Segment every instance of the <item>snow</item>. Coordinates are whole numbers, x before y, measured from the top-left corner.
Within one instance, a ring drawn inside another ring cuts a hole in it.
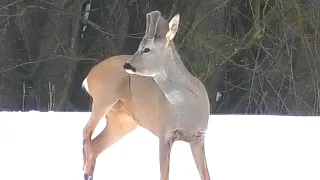
[[[206,151],[211,180],[306,180],[320,180],[320,117],[307,117],[239,115],[211,115],[206,140]],[[30,179],[35,180],[55,180],[59,179],[66,180],[70,179],[75,180],[83,179],[82,164],[82,130],[89,118],[90,113],[42,112],[1,112],[0,117],[0,165],[1,179],[10,180]],[[156,137],[139,126],[136,130],[105,151],[98,157],[94,176],[94,180],[100,180],[115,179],[120,180],[137,179],[141,180],[159,179],[158,141]],[[188,144],[183,142],[176,142],[173,147],[171,155],[170,172],[170,179],[187,179],[199,180],[198,173],[191,154]],[[94,136],[101,131],[106,123],[103,119],[95,132]]]

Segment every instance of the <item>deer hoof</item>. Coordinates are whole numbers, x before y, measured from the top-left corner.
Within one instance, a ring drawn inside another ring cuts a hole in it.
[[[84,180],[93,180],[93,177],[85,173],[84,176]]]

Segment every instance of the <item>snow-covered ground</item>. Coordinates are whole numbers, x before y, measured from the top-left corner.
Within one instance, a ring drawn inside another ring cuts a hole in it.
[[[267,116],[219,115],[211,117],[206,139],[206,148],[208,164],[212,180],[320,180],[320,117],[301,117]],[[42,180],[83,180],[82,163],[82,130],[88,120],[90,113],[31,112],[25,113],[16,113],[2,112],[0,116],[0,179],[7,180],[19,180],[23,179]],[[101,154],[97,160],[94,180],[104,180],[113,179],[120,180],[137,179],[142,180],[159,179],[158,139],[150,133],[140,127]],[[191,180],[200,179],[194,163],[188,144],[181,142],[176,142],[173,147],[171,155],[170,174],[170,180],[180,179]],[[105,124],[104,120],[99,124],[95,135],[101,131]]]

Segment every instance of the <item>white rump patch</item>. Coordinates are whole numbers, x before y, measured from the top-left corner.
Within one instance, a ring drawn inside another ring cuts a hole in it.
[[[87,77],[86,77],[83,82],[82,85],[82,86],[89,94],[88,82],[87,81]]]

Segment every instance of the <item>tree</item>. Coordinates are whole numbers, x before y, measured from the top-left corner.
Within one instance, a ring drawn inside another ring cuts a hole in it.
[[[120,54],[130,54],[134,53],[143,35],[145,26],[145,13],[158,9],[167,20],[177,13],[181,14],[180,30],[175,40],[183,60],[189,70],[204,82],[208,91],[213,113],[279,114],[296,115],[318,115],[320,106],[319,93],[319,32],[319,1],[285,0],[219,0],[215,1],[205,0],[131,0],[127,1],[105,0],[96,1],[86,0],[79,1],[71,0],[64,1],[60,0],[51,1],[33,0],[17,0],[13,1],[0,2],[0,38],[1,44],[0,59],[0,108],[8,110],[53,110],[64,111],[81,110],[86,111],[90,109],[90,98],[81,87],[81,83],[93,65],[108,57]],[[216,93],[221,94],[221,98],[217,100]]]

